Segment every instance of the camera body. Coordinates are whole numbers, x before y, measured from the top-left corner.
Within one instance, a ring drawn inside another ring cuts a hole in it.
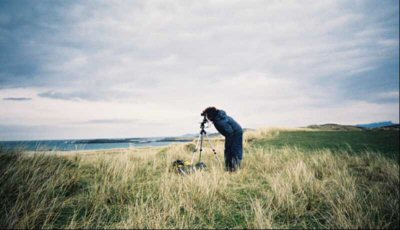
[[[208,121],[205,114],[203,115],[202,113],[203,119],[203,120],[200,125],[200,128],[203,129],[205,128],[205,124],[209,122]]]

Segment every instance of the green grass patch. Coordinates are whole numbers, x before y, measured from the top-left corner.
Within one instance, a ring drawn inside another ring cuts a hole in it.
[[[358,153],[368,151],[379,152],[391,157],[398,157],[399,153],[399,131],[311,131],[292,131],[290,132],[281,132],[276,138],[270,139],[262,139],[254,141],[254,145],[260,147],[272,147],[276,148],[287,147],[296,147],[305,150],[310,150],[312,151],[320,149],[328,149],[334,151],[343,150],[350,151],[354,153]]]

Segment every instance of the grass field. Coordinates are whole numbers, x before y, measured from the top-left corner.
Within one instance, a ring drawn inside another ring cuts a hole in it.
[[[399,191],[398,132],[324,132],[274,129],[258,131],[246,134],[243,168],[235,173],[226,173],[210,152],[204,155],[208,170],[188,176],[182,176],[170,171],[170,163],[177,159],[190,159],[193,144],[180,144],[167,147],[69,154],[24,154],[20,152],[0,150],[0,228],[7,228],[399,228]],[[223,142],[218,141],[216,147],[221,159],[223,156]]]
[[[312,132],[308,131],[296,131],[280,132],[278,138],[261,139],[257,140],[254,144],[261,147],[267,147],[267,146],[280,148],[286,146],[300,148],[304,150],[311,151],[323,149],[328,149],[332,151],[338,151],[346,149],[353,153],[361,153],[366,151],[373,152],[378,152],[383,154],[386,156],[398,159],[399,153],[399,131],[372,131],[316,131]]]

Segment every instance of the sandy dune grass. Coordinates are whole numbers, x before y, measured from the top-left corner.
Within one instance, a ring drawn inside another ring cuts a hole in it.
[[[162,148],[149,148],[102,153],[62,155],[24,154],[3,151],[0,155],[0,198],[1,202],[0,219],[0,226],[4,228],[182,228],[387,228],[399,227],[399,163],[374,152],[366,152],[356,155],[346,150],[333,152],[329,150],[307,152],[296,148],[288,148],[252,147],[250,138],[246,137],[245,159],[242,169],[236,173],[226,173],[211,152],[206,152],[203,158],[209,169],[189,176],[182,176],[171,172],[170,163],[177,159],[191,159],[192,144],[180,144]],[[278,130],[259,131],[251,138],[270,138],[280,134]],[[217,150],[222,161],[223,143],[217,142]]]

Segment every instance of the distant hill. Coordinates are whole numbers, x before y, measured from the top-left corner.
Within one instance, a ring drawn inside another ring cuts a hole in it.
[[[320,125],[311,125],[306,127],[306,128],[315,129],[326,131],[363,131],[364,129],[365,128],[354,126],[348,125],[330,124],[324,124]]]
[[[178,137],[185,138],[194,138],[198,136],[200,134],[185,134]]]
[[[381,122],[372,123],[364,124],[358,124],[354,126],[365,128],[371,129],[374,128],[380,128],[382,127],[396,125],[390,121],[385,121]]]
[[[399,131],[400,129],[400,124],[394,124],[392,125],[384,126],[382,127],[374,128],[374,130],[395,130]]]
[[[356,126],[350,125],[331,124],[313,125],[307,126],[306,128],[319,130],[326,131],[353,131],[374,130],[400,130],[400,126],[399,124],[395,124],[389,121],[390,122],[381,122],[362,125],[354,125]]]

